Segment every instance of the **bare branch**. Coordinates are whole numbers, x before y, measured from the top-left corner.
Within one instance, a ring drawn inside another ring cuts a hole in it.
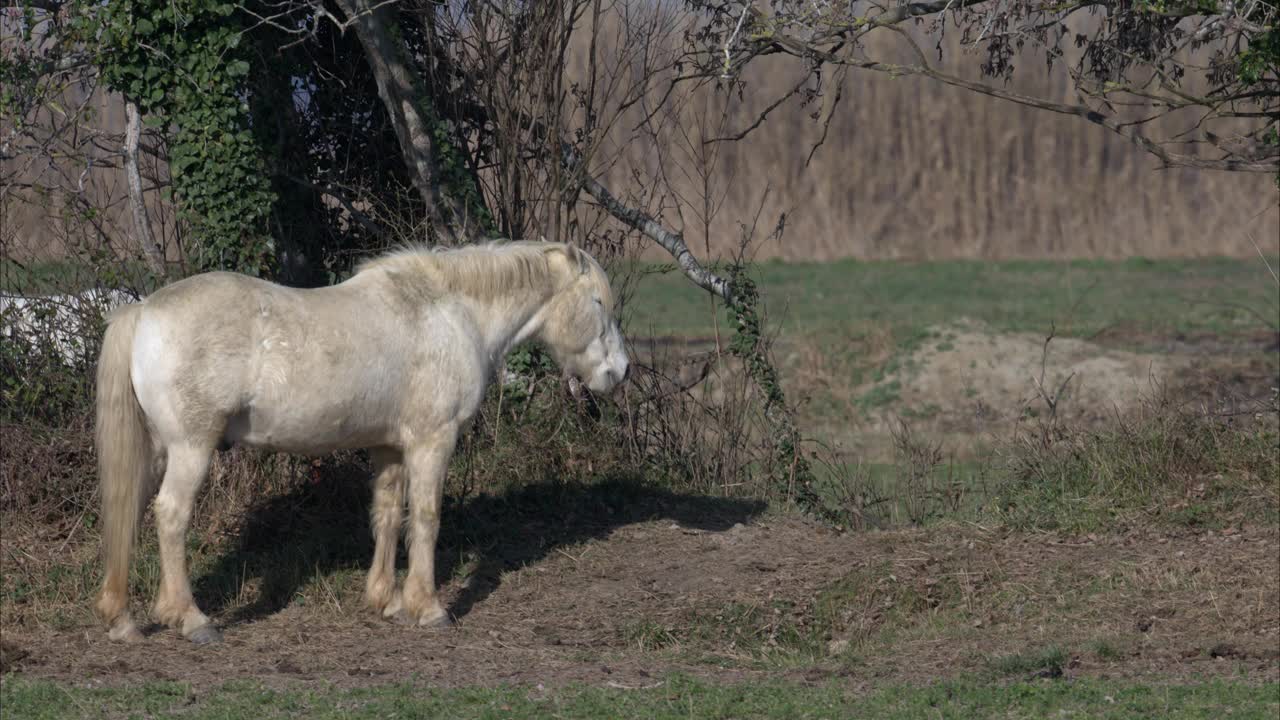
[[[368,0],[335,0],[354,28],[376,81],[379,95],[392,121],[407,167],[411,169],[413,181],[423,199],[437,232],[451,244],[463,239],[463,229],[468,219],[465,205],[442,187],[441,172],[436,163],[438,152],[437,143],[420,104],[426,100],[415,86],[416,75],[402,57],[405,50],[393,34],[385,5],[371,5]]]
[[[674,258],[684,274],[698,286],[721,297],[730,302],[733,298],[728,281],[707,270],[690,251],[682,235],[665,227],[654,218],[639,209],[626,206],[606,187],[588,173],[571,147],[565,146],[563,153],[565,167],[580,177],[582,186],[600,205],[621,222],[641,232],[664,249]]]
[[[1127,139],[1163,161],[1167,166],[1180,166],[1204,169],[1272,173],[1280,172],[1280,158],[1273,160],[1250,160],[1237,157],[1207,158],[1172,151],[1161,144],[1142,134],[1130,124],[1105,115],[1090,107],[1053,101],[1023,94],[996,85],[969,80],[938,70],[928,63],[919,47],[908,38],[911,46],[917,56],[917,64],[896,64],[845,56],[824,51],[796,38],[780,34],[772,37],[767,41],[771,51],[820,60],[825,63],[881,72],[893,75],[918,75],[928,77],[943,83],[1030,107],[1078,117],[1105,128]],[[906,35],[899,28],[890,28],[900,34]]]
[[[332,198],[340,203],[353,219],[373,235],[378,236],[385,236],[388,230],[365,213],[358,210],[349,196],[340,188],[332,183],[315,184],[302,178],[287,174],[280,176],[296,184]]]
[[[742,73],[754,59],[773,54],[789,55],[804,63],[810,76],[820,74],[824,65],[839,65],[898,75],[917,75],[1030,107],[1076,116],[1114,132],[1171,166],[1234,171],[1277,173],[1280,159],[1271,155],[1270,122],[1280,116],[1274,67],[1257,79],[1246,79],[1237,66],[1254,35],[1274,26],[1280,16],[1276,3],[1262,0],[1226,0],[1208,5],[1187,3],[1159,6],[1115,0],[1069,0],[1064,4],[1040,0],[940,0],[924,2],[884,2],[820,3],[809,0],[772,0],[768,4],[745,1],[718,3],[687,0],[711,17],[702,32],[690,35],[695,64],[707,78]],[[961,29],[961,44],[984,53],[981,82],[969,80],[959,71],[948,72],[925,59],[905,64],[895,58],[872,55],[882,47],[863,44],[869,34],[882,29],[902,36],[919,55],[912,28],[925,26],[931,37],[940,38],[951,24]],[[1009,91],[1015,60],[1029,52],[1042,52],[1049,67],[1071,52],[1080,56],[1070,76],[1077,92],[1099,103],[1094,107]],[[1165,118],[1191,107],[1202,111],[1194,133],[1182,131],[1182,119],[1150,125],[1142,131],[1116,116],[1115,108],[1153,110],[1152,118]],[[1205,122],[1230,130],[1218,134],[1240,138],[1227,144],[1214,140]],[[1086,27],[1067,24],[1077,13],[1089,13]]]

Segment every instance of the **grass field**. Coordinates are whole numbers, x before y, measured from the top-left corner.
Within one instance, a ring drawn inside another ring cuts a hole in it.
[[[859,693],[832,682],[815,687],[781,682],[725,686],[676,676],[636,690],[574,686],[553,690],[510,687],[444,690],[410,684],[357,690],[269,689],[252,682],[232,682],[213,692],[195,693],[181,684],[155,683],[124,689],[68,689],[51,683],[7,678],[0,696],[7,717],[53,720],[118,716],[178,716],[191,719],[250,720],[293,717],[326,718],[553,718],[566,720],[617,717],[649,718],[653,720],[774,718],[782,720],[877,718],[887,720],[914,718],[1085,718],[1127,720],[1138,718],[1205,719],[1224,717],[1270,720],[1280,711],[1280,684],[1252,685],[1225,681],[1161,687],[1092,680],[994,685],[976,682],[954,682],[921,687],[895,687]]]
[[[999,331],[1046,333],[1052,324],[1064,336],[1089,337],[1112,329],[1134,333],[1136,343],[1151,333],[1227,333],[1279,327],[1280,300],[1276,282],[1261,259],[1152,260],[1138,259],[1126,261],[964,261],[907,263],[840,261],[825,263],[763,262],[752,271],[766,298],[774,323],[785,333],[838,343],[873,325],[886,325],[899,343],[910,339],[926,327],[963,318],[979,320]],[[630,305],[632,334],[706,337],[714,331],[707,296],[675,271],[642,275]]]
[[[444,635],[406,630],[366,615],[359,598],[370,548],[359,463],[324,467],[303,483],[286,483],[284,464],[250,465],[268,495],[242,521],[203,526],[189,539],[196,593],[229,637],[224,646],[198,650],[162,628],[137,647],[109,644],[87,610],[98,568],[91,504],[46,521],[6,505],[0,569],[4,718],[168,717],[215,718],[301,717],[1124,718],[1276,717],[1280,702],[1280,469],[1270,391],[1280,383],[1280,289],[1260,259],[1134,262],[764,263],[755,270],[779,338],[774,350],[803,432],[830,447],[829,500],[878,530],[840,533],[723,488],[701,495],[652,483],[537,481],[449,499],[442,528],[439,578],[460,626]],[[713,347],[718,322],[707,297],[672,273],[642,276],[629,301],[629,331],[646,363],[644,337],[676,338],[675,354]],[[135,569],[138,609],[158,579],[154,540],[148,535]],[[713,407],[739,370],[723,357],[694,394]],[[75,458],[78,439],[44,435],[51,471]],[[1051,414],[1033,386],[1038,373],[1050,393],[1066,387]],[[548,465],[551,476],[590,455]]]
[[[775,325],[791,335],[844,337],[868,324],[884,324],[898,340],[908,339],[925,327],[963,317],[978,319],[1001,331],[1046,332],[1053,323],[1064,336],[1090,336],[1116,327],[1138,333],[1230,332],[1279,326],[1277,286],[1269,268],[1280,268],[1280,257],[1267,259],[1133,260],[872,262],[845,260],[818,263],[767,261],[755,265],[750,273],[760,286]],[[618,269],[635,284],[628,305],[628,328],[631,334],[706,337],[716,329],[708,296],[668,265],[641,265]],[[69,291],[92,282],[90,275],[68,264],[40,263],[21,266],[0,259],[0,291],[33,294]],[[141,277],[141,268],[128,267],[120,272]]]
[[[801,428],[840,461],[855,463],[866,484],[883,493],[902,483],[902,429],[912,429],[917,445],[933,443],[945,460],[928,471],[935,482],[965,482],[969,501],[978,501],[993,446],[1048,416],[1047,397],[1062,389],[1052,414],[1082,427],[1103,427],[1119,416],[1139,415],[1162,403],[1203,402],[1230,377],[1239,380],[1241,393],[1258,397],[1275,385],[1280,362],[1274,349],[1280,337],[1280,287],[1272,273],[1277,259],[1136,260],[1121,261],[892,262],[762,263],[751,270],[767,301],[777,360]],[[634,338],[653,336],[678,339],[686,347],[706,349],[729,338],[723,309],[713,314],[709,297],[674,272],[658,273],[640,274],[629,301],[629,331]],[[636,343],[643,358],[647,350],[643,338]]]

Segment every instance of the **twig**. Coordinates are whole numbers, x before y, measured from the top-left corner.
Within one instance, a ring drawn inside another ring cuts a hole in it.
[[[1246,232],[1246,236],[1249,238],[1260,258],[1278,285],[1280,285],[1280,276],[1278,276],[1276,270],[1272,268],[1269,262],[1257,243],[1252,234],[1253,233]]]
[[[749,2],[743,7],[736,25],[733,31],[725,43],[723,50],[725,58],[723,71],[721,75],[722,80],[731,78],[729,71],[731,66],[731,52],[730,48],[737,36],[745,19],[747,13],[751,6]]]
[[[661,686],[665,683],[661,681],[646,685],[631,686],[613,681],[607,681],[606,685],[612,688],[626,690],[644,690],[653,689]]]

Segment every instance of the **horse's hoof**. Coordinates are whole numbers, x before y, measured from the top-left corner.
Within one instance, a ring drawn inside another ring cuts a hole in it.
[[[424,628],[447,629],[454,625],[453,621],[447,612],[433,619],[420,621],[419,626]]]
[[[405,626],[416,626],[422,628],[446,628],[450,627],[454,624],[447,611],[436,618],[415,620],[403,609],[396,612],[384,617],[389,621],[398,625]]]
[[[203,645],[220,643],[222,640],[222,636],[220,632],[210,624],[206,624],[191,632],[188,638],[191,642],[199,646]]]
[[[144,638],[142,634],[132,622],[127,621],[116,626],[110,629],[107,636],[114,641],[128,643],[136,643],[143,642]]]

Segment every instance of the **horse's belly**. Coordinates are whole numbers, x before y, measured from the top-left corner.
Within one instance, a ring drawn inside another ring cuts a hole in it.
[[[301,341],[283,342],[276,338],[256,359],[256,373],[245,408],[228,422],[228,441],[300,454],[323,454],[334,450],[359,448],[391,444],[396,410],[395,395],[390,384],[399,373],[383,364],[354,365],[345,363],[341,353],[334,352],[330,343],[312,348]],[[338,359],[326,361],[332,354]]]
[[[395,444],[392,431],[385,423],[364,421],[359,415],[348,412],[308,412],[304,409],[283,407],[270,409],[250,408],[231,417],[224,437],[227,445],[240,444],[283,452],[307,455],[318,455],[341,449],[353,449]]]

